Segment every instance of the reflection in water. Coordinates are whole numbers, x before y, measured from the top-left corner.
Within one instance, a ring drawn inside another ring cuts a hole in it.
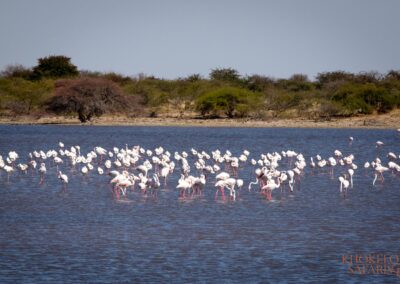
[[[79,169],[60,164],[58,168],[70,178],[67,189],[59,182],[56,165],[48,165],[45,180],[39,185],[41,176],[28,170],[27,174],[11,173],[8,181],[6,172],[0,170],[0,279],[0,283],[75,282],[217,282],[238,282],[317,281],[326,282],[359,281],[356,276],[350,275],[341,261],[343,255],[378,253],[398,255],[400,205],[399,177],[390,173],[385,175],[385,181],[372,186],[373,177],[363,169],[363,163],[374,159],[379,155],[386,163],[388,152],[399,153],[400,136],[392,131],[380,130],[292,129],[262,129],[127,127],[4,126],[0,126],[0,152],[3,156],[13,149],[25,158],[31,150],[56,148],[61,139],[66,146],[80,145],[82,153],[87,153],[95,146],[124,148],[125,144],[154,149],[161,145],[171,152],[195,149],[209,151],[218,148],[223,152],[228,149],[238,156],[244,149],[250,150],[250,158],[257,158],[263,153],[292,149],[303,154],[307,160],[317,154],[327,158],[338,148],[346,155],[353,153],[358,167],[353,176],[354,185],[345,198],[339,194],[338,171],[331,180],[332,172],[306,168],[306,175],[295,184],[293,193],[289,188],[274,190],[270,202],[258,192],[259,188],[255,187],[248,191],[247,186],[254,177],[253,167],[240,167],[238,175],[245,181],[234,202],[228,194],[215,198],[215,178],[207,176],[207,184],[202,191],[181,196],[176,187],[179,178],[176,174],[169,176],[165,190],[162,178],[159,190],[144,194],[138,189],[128,192],[125,198],[115,199],[107,175],[100,176],[92,172],[82,177]],[[366,282],[397,281],[396,276],[366,275],[361,279]],[[385,143],[379,150],[374,146],[378,138]],[[348,136],[353,136],[354,140],[349,144]]]

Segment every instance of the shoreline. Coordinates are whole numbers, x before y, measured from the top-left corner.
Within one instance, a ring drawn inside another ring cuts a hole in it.
[[[144,117],[137,117],[131,118],[124,116],[103,116],[95,119],[91,122],[83,124],[77,118],[60,116],[45,116],[37,117],[33,116],[5,117],[0,117],[0,125],[71,125],[94,126],[162,126],[185,127],[239,127],[272,128],[318,128],[369,129],[400,129],[400,110],[395,110],[390,113],[378,115],[373,115],[344,118],[332,118],[331,120],[323,121],[313,120],[301,118],[283,119],[277,118],[265,120],[245,119],[201,119],[191,118],[159,117],[154,118]]]

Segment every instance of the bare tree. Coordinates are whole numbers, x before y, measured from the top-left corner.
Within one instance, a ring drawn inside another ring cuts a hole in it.
[[[56,113],[76,113],[81,122],[85,122],[89,121],[94,117],[98,117],[106,113],[120,113],[128,111],[131,103],[129,99],[123,94],[119,86],[113,82],[109,80],[98,78],[79,78],[81,79],[69,80],[60,80],[56,82],[56,86],[55,95],[48,105],[48,109]]]

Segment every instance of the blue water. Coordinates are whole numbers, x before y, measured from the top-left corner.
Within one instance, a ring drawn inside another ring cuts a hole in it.
[[[353,153],[359,167],[354,176],[354,186],[345,198],[339,192],[338,171],[332,180],[328,174],[312,174],[308,167],[299,187],[293,194],[274,192],[272,201],[268,201],[256,191],[248,192],[246,188],[249,181],[254,179],[254,168],[248,165],[240,170],[239,175],[246,183],[236,201],[214,199],[213,179],[209,181],[202,197],[191,199],[180,199],[175,188],[179,175],[178,168],[169,181],[167,190],[161,190],[156,197],[144,196],[137,192],[129,193],[127,202],[116,201],[110,190],[109,177],[92,172],[86,178],[63,165],[61,169],[68,174],[70,181],[65,192],[56,176],[56,168],[49,164],[45,182],[40,185],[38,173],[13,173],[8,180],[5,172],[0,170],[0,283],[136,283],[140,282],[163,283],[191,283],[196,282],[211,283],[340,282],[400,282],[400,276],[376,274],[357,275],[349,273],[347,265],[342,263],[342,256],[375,254],[400,255],[400,177],[385,172],[385,182],[372,186],[373,175],[364,171],[363,164],[379,156],[386,164],[388,152],[400,153],[400,135],[392,130],[282,129],[139,127],[41,126],[0,126],[0,153],[4,158],[11,149],[19,153],[21,162],[27,161],[28,153],[34,150],[57,149],[60,140],[68,147],[80,144],[82,154],[99,145],[111,151],[113,146],[121,147],[139,145],[149,150],[161,146],[171,152],[195,149],[210,152],[215,149],[228,150],[238,156],[245,148],[251,152],[250,157],[257,159],[261,153],[291,149],[303,153],[308,163],[309,157],[319,154],[325,158],[332,156],[335,149],[339,149],[346,155]],[[386,143],[380,150],[374,146],[377,139]],[[350,146],[348,136],[354,136],[354,141]]]

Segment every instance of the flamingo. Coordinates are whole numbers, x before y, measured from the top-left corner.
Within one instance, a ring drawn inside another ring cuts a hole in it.
[[[254,182],[250,182],[250,184],[248,186],[248,190],[250,191],[253,184],[258,184],[260,179],[261,179],[264,174],[262,170],[258,168],[255,171],[256,177],[256,181]]]
[[[60,157],[56,156],[58,157],[54,157],[53,161],[56,165],[57,173],[59,168],[57,167],[64,162],[63,161]]]
[[[369,162],[368,161],[364,163],[365,174],[367,174],[367,171],[370,167],[371,166]]]
[[[224,180],[219,180],[215,183],[215,187],[217,187],[217,189],[215,193],[215,198],[217,198],[219,190],[221,193],[221,195],[224,199],[225,194],[224,193],[224,188],[226,185],[226,181]]]
[[[287,173],[288,174],[290,179],[289,180],[289,186],[292,193],[294,189],[293,184],[294,186],[294,175],[295,175],[294,171],[290,170],[288,170]]]
[[[265,192],[266,192],[266,198],[269,200],[273,199],[272,198],[272,191],[280,187],[280,182],[281,182],[279,177],[277,178],[278,182],[277,184],[274,179],[269,179],[267,180],[267,184],[262,187],[262,191]]]
[[[226,186],[230,192],[230,196],[233,201],[237,200],[236,199],[236,189],[235,191],[236,179],[234,178],[228,178],[224,180],[223,180],[225,188]]]
[[[82,167],[81,172],[85,177],[87,175],[89,171],[87,166],[83,166],[85,167]]]
[[[349,187],[350,183],[348,180],[341,176],[339,177],[340,185],[340,192],[344,192],[344,194],[345,196]]]
[[[315,164],[315,163],[312,156],[311,158],[310,156],[310,165],[312,172],[313,172],[316,165]]]
[[[28,165],[26,164],[20,164],[22,163],[18,164],[17,166],[22,172],[26,174],[27,173]]]
[[[180,196],[184,197],[186,190],[189,190],[191,187],[192,186],[186,178],[185,180],[185,177],[182,173],[180,180],[179,178],[178,185],[175,187],[180,190]]]
[[[375,171],[375,177],[373,181],[373,186],[374,186],[376,181],[378,177],[378,175],[380,175],[382,183],[384,182],[383,172],[387,171],[390,169],[388,168],[383,166],[379,164],[377,166],[376,164]]]
[[[4,169],[7,173],[7,182],[9,182],[9,179],[10,173],[14,171],[13,167],[8,165],[6,165],[3,167],[3,171]]]
[[[351,167],[349,170],[348,168],[348,172],[350,177],[350,187],[353,188],[353,179],[354,171]]]
[[[168,186],[167,185],[167,178],[171,171],[171,168],[166,164],[161,170],[160,174],[164,179],[164,187]]]
[[[40,180],[39,184],[42,184],[44,181],[44,177],[47,171],[45,163],[41,163],[39,170],[40,176]]]
[[[64,175],[60,170],[58,173],[58,177],[61,181],[63,185],[64,190],[66,190],[66,187],[68,183],[68,177],[65,173]]]
[[[217,176],[216,174],[216,179],[219,180],[224,180],[229,178],[230,177],[229,173],[225,172],[220,172]]]

